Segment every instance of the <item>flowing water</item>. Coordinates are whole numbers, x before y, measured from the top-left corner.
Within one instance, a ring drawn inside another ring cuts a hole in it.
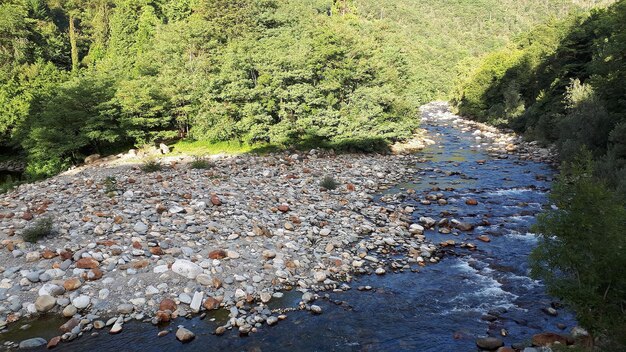
[[[287,319],[272,327],[263,327],[258,333],[242,338],[231,332],[219,337],[211,334],[216,327],[227,320],[226,312],[219,312],[204,319],[178,320],[167,326],[156,327],[145,323],[126,323],[120,335],[109,335],[103,332],[97,336],[86,336],[56,348],[62,351],[476,351],[475,339],[480,336],[501,336],[502,328],[508,332],[504,340],[508,345],[529,340],[534,333],[558,330],[557,323],[572,327],[576,321],[570,312],[561,309],[557,317],[548,316],[540,310],[549,306],[553,299],[546,295],[542,284],[528,277],[528,256],[537,239],[529,230],[537,213],[545,206],[553,170],[545,164],[520,160],[512,156],[506,159],[493,158],[476,144],[473,134],[449,126],[448,121],[436,120],[424,121],[423,125],[437,143],[423,151],[424,162],[418,165],[421,169],[418,181],[400,185],[388,192],[400,192],[412,187],[420,198],[438,186],[448,199],[449,205],[422,205],[410,196],[398,205],[415,207],[415,216],[430,216],[439,220],[442,211],[447,211],[459,220],[482,224],[471,233],[442,235],[433,230],[426,231],[426,237],[437,243],[452,239],[458,243],[468,241],[478,244],[478,250],[472,251],[457,248],[437,264],[419,268],[419,272],[406,272],[381,276],[360,276],[350,283],[352,290],[339,293],[328,293],[329,298],[316,301],[325,312],[317,317],[302,311],[290,312]],[[32,328],[23,331],[16,328],[0,338],[14,340],[36,336],[47,338],[57,335],[56,329],[62,322],[54,320],[38,321]],[[175,329],[179,323],[196,333],[196,339],[188,344],[180,344],[172,333],[158,338],[157,332],[164,329]],[[296,307],[300,298],[298,292],[287,292],[280,301],[271,303],[275,307]],[[491,239],[490,243],[478,242],[475,237],[486,233]],[[478,206],[466,206],[466,197],[479,200]],[[491,322],[481,319],[489,311],[498,319]],[[357,286],[372,285],[372,291],[357,291]]]

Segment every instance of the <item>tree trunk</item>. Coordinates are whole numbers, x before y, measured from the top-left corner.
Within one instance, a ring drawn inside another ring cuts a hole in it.
[[[79,65],[78,51],[77,44],[77,36],[75,26],[75,20],[74,15],[70,13],[69,18],[69,36],[71,47],[71,52],[72,70],[73,72],[77,70]]]

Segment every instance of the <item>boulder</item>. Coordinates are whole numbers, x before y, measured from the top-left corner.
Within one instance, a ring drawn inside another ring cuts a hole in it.
[[[56,304],[56,299],[53,297],[49,295],[42,295],[37,298],[35,302],[35,307],[38,312],[46,312],[52,309]]]
[[[198,265],[188,260],[178,259],[174,263],[171,268],[172,271],[176,273],[189,279],[194,279],[203,272],[203,269]]]

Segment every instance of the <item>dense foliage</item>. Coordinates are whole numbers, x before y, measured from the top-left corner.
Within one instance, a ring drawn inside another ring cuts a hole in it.
[[[593,164],[590,153],[586,151],[579,155],[571,162],[566,163],[559,179],[556,183],[551,197],[558,209],[551,210],[541,216],[535,229],[541,234],[541,241],[532,254],[534,275],[543,279],[554,296],[563,297],[565,302],[575,309],[580,323],[591,330],[595,336],[605,336],[602,340],[606,350],[623,350],[626,346],[626,276],[622,273],[626,263],[626,208],[623,202],[603,183],[593,176]]]
[[[0,154],[22,153],[29,159],[29,175],[51,175],[95,152],[102,154],[126,147],[183,138],[215,142],[228,141],[253,145],[264,142],[282,146],[302,143],[368,150],[377,149],[391,141],[409,137],[417,125],[416,106],[449,91],[460,61],[505,45],[508,37],[551,15],[562,15],[574,7],[570,0],[483,1],[363,0],[36,0],[4,0],[0,8]]]
[[[540,217],[536,230],[542,234],[540,243],[532,257],[534,275],[544,280],[550,291],[576,310],[580,322],[598,336],[604,336],[602,343],[618,345],[605,347],[609,350],[623,350],[626,346],[626,277],[622,274],[626,261],[626,83],[626,1],[622,0],[608,7],[578,14],[540,26],[519,38],[515,44],[486,56],[481,63],[456,90],[454,103],[462,114],[493,124],[508,126],[525,133],[528,138],[556,144],[563,162],[560,178],[555,186],[552,198],[557,208]]]
[[[590,150],[598,162],[597,174],[626,197],[626,84],[626,1],[622,0],[604,9],[596,9],[587,13],[574,15],[564,20],[551,22],[541,26],[518,39],[516,44],[488,55],[466,81],[457,88],[454,101],[460,113],[482,121],[510,126],[531,138],[550,143],[556,143],[564,160],[571,160],[583,145]]]

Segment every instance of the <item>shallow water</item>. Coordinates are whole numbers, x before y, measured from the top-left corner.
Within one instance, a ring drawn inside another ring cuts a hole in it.
[[[456,249],[437,264],[419,268],[419,272],[406,272],[381,276],[362,276],[350,283],[352,290],[339,293],[328,293],[330,300],[316,301],[325,312],[317,317],[302,311],[289,313],[286,320],[273,327],[265,326],[257,333],[243,339],[232,332],[220,337],[211,335],[215,328],[226,320],[225,311],[203,319],[181,319],[168,326],[157,327],[141,323],[126,323],[120,335],[85,336],[70,343],[62,344],[56,349],[63,351],[374,351],[476,351],[475,339],[480,336],[499,336],[502,328],[509,333],[504,339],[507,344],[528,341],[534,333],[557,330],[556,323],[575,326],[574,316],[565,310],[560,310],[557,317],[548,316],[540,310],[552,303],[541,283],[528,278],[527,256],[537,240],[528,230],[546,202],[553,170],[545,164],[519,160],[514,157],[495,159],[476,144],[475,136],[446,125],[445,121],[425,121],[423,125],[438,143],[423,151],[424,162],[418,165],[422,170],[414,182],[400,185],[386,193],[412,188],[419,197],[431,192],[433,187],[439,187],[449,201],[448,205],[422,205],[410,197],[395,205],[415,207],[415,216],[430,216],[439,220],[442,211],[448,211],[457,219],[473,223],[490,223],[478,227],[471,233],[441,235],[434,231],[427,231],[425,236],[435,242],[453,239],[458,243],[468,241],[479,245],[476,251]],[[49,337],[55,335],[59,320],[55,319],[46,324],[39,322],[32,329],[0,335],[0,342],[7,339],[16,340],[36,336]],[[157,331],[165,329],[175,330],[178,324],[183,324],[198,335],[194,341],[184,345],[177,341],[173,333],[157,338]],[[300,298],[300,293],[288,293],[273,306],[296,307]],[[481,320],[484,313],[499,309],[499,318],[494,323]],[[479,242],[474,237],[486,233],[491,239],[490,243]],[[465,198],[476,198],[479,206],[466,206]],[[364,284],[375,288],[364,293],[355,289]],[[487,160],[482,166],[478,160]]]

